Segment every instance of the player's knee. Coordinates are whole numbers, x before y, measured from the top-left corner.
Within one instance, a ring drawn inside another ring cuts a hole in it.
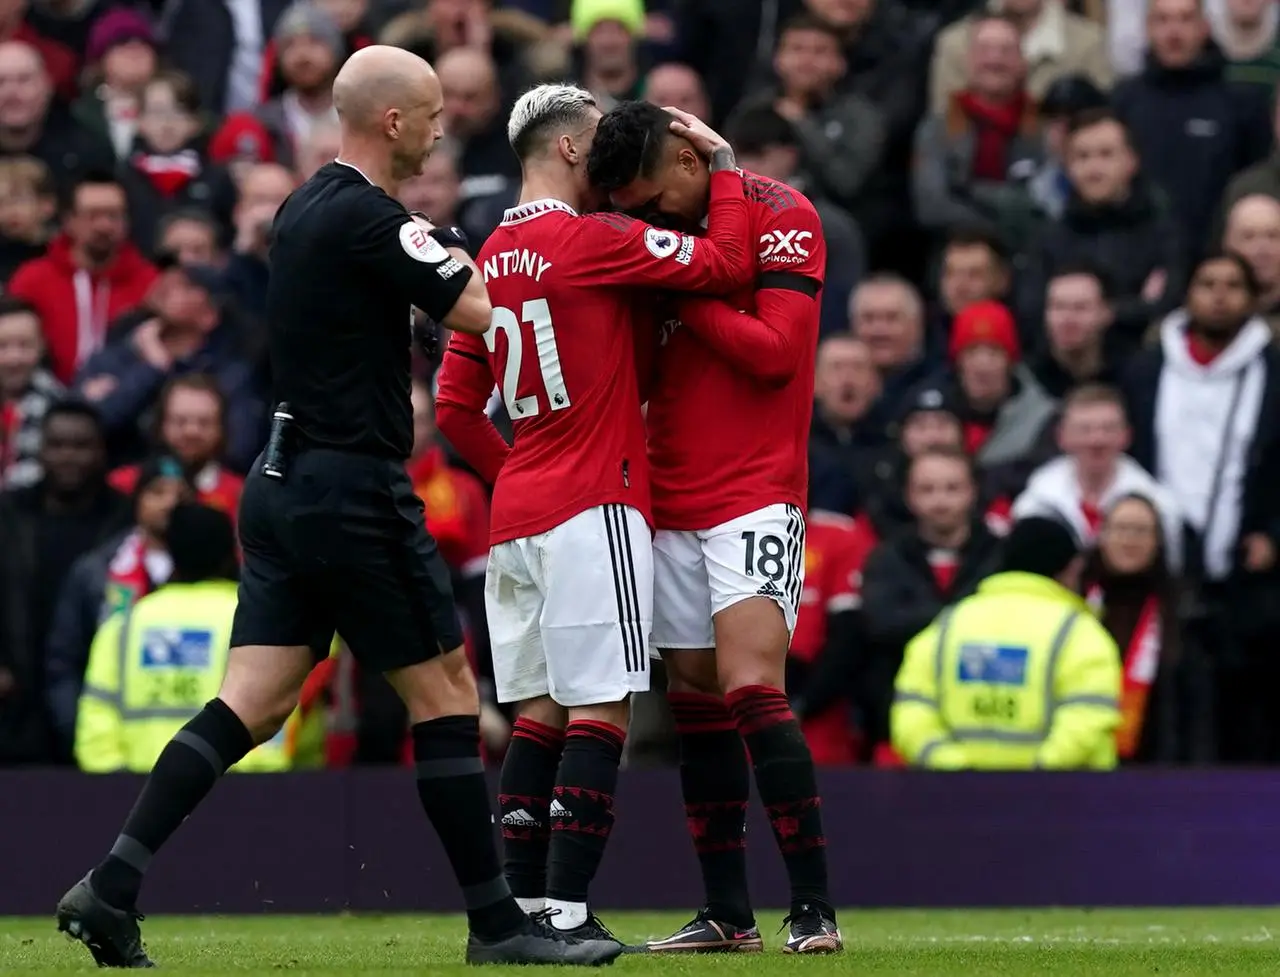
[[[623,730],[627,729],[629,717],[629,697],[620,701],[614,702],[572,707],[568,709],[568,717],[570,721],[590,721],[610,724]]]
[[[687,693],[709,695],[718,695],[720,691],[715,651],[707,649],[693,650],[665,650],[662,654],[667,680],[667,691],[674,693]]]
[[[756,685],[780,688],[784,687],[785,663],[789,640],[789,633],[782,609],[769,597],[753,597],[738,602],[717,614],[715,620],[717,647],[716,661],[719,684],[726,694],[736,689]]]
[[[535,698],[522,701],[517,708],[518,716],[525,719],[551,728],[564,730],[568,720],[568,711],[553,700],[548,696],[540,696]]]

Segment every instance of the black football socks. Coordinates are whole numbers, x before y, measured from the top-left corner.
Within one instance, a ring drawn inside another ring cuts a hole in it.
[[[97,895],[117,909],[133,909],[147,868],[153,856],[206,796],[224,772],[242,759],[254,746],[250,732],[230,708],[219,699],[213,699],[179,731],[164,748],[109,855],[92,873],[91,884]]]
[[[521,908],[529,914],[545,908],[547,863],[550,834],[549,806],[561,761],[565,737],[564,731],[520,716],[514,724],[512,738],[503,761],[499,789],[500,823],[504,856],[504,872],[512,892]]]
[[[420,802],[438,835],[461,888],[471,932],[482,939],[494,940],[519,932],[529,921],[516,903],[501,870],[492,825],[492,813],[480,755],[478,716],[446,716],[411,726]]]
[[[745,822],[750,793],[750,768],[736,724],[725,703],[719,696],[672,692],[667,695],[680,743],[680,774],[688,828],[703,874],[706,906],[710,918],[746,929],[754,925],[747,881],[745,847]]]
[[[603,856],[614,821],[614,797],[625,736],[625,731],[609,723],[590,720],[574,720],[567,725],[563,754],[549,809],[551,828],[547,875],[547,908],[553,911],[549,921],[558,929],[569,930],[585,923],[588,917],[588,891]]]
[[[752,759],[757,787],[790,878],[793,914],[803,906],[816,907],[835,921],[829,897],[824,833],[813,762],[804,736],[783,692],[766,686],[749,686],[727,693],[726,700]]]

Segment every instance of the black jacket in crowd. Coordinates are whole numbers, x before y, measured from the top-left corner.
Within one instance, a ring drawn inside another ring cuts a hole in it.
[[[72,515],[45,513],[41,485],[0,493],[0,667],[12,673],[16,684],[10,692],[0,695],[0,765],[49,761],[52,757],[50,726],[45,706],[44,651],[59,589],[74,561],[130,524],[133,512],[129,499],[104,486],[88,510]]]
[[[1199,58],[1188,68],[1173,70],[1161,66],[1150,53],[1143,73],[1118,83],[1111,96],[1115,111],[1132,132],[1146,174],[1168,195],[1183,229],[1185,243],[1193,260],[1205,248],[1216,208],[1232,175],[1268,156],[1273,141],[1269,107],[1252,86],[1238,85],[1225,80],[1226,60],[1221,50],[1210,40]]]
[[[1114,322],[1108,333],[1108,341],[1120,355],[1136,349],[1151,322],[1173,310],[1183,295],[1187,274],[1185,236],[1162,196],[1146,179],[1135,179],[1129,197],[1119,205],[1089,205],[1073,192],[1062,219],[1045,224],[1019,288],[1019,308],[1024,326],[1035,326],[1036,335],[1023,337],[1035,348],[1044,345],[1043,327],[1047,285],[1059,268],[1082,264],[1094,266],[1106,273],[1113,291]],[[1167,281],[1163,296],[1155,302],[1146,302],[1141,293],[1149,275],[1157,269],[1165,270]]]
[[[913,527],[881,543],[869,557],[863,569],[862,586],[863,619],[869,652],[865,678],[860,684],[865,727],[873,742],[887,741],[889,709],[893,694],[893,685],[907,643],[928,626],[944,607],[974,593],[981,581],[998,569],[999,541],[978,518],[974,521],[970,537],[961,550],[960,563],[950,592],[941,592],[928,559],[930,548]]]

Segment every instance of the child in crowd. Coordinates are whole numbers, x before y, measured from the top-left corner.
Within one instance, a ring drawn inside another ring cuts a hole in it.
[[[56,187],[51,172],[45,163],[33,157],[22,156],[0,159],[0,284],[6,284],[18,265],[43,254],[52,235],[52,223],[57,211]]]

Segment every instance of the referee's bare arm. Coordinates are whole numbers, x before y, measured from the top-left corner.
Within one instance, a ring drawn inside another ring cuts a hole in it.
[[[358,225],[355,235],[361,255],[368,261],[374,274],[388,276],[399,292],[434,321],[459,332],[479,335],[488,331],[491,315],[491,307],[481,273],[469,256],[459,248],[445,248],[430,235],[431,224],[411,215],[395,201],[383,194],[361,200],[360,213],[347,215]]]

